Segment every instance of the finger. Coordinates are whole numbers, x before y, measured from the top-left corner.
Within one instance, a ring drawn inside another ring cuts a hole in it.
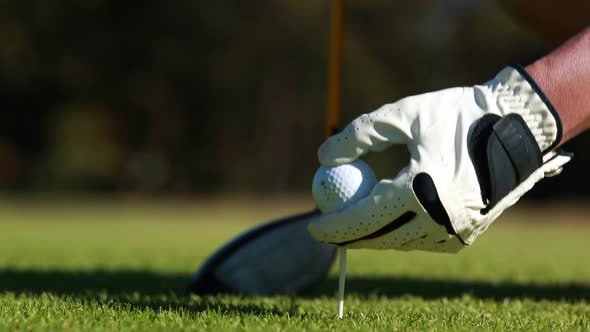
[[[328,138],[320,147],[318,151],[318,158],[321,164],[325,166],[334,166],[351,162],[370,151],[380,151],[384,150],[393,144],[401,144],[408,141],[410,134],[410,122],[407,117],[403,116],[398,103],[393,104],[388,104],[371,113],[361,115],[350,123],[339,133]]]
[[[437,240],[431,237],[430,235],[424,238],[417,238],[406,243],[399,247],[395,247],[395,249],[406,251],[416,250],[425,251],[437,252],[442,253],[456,253],[467,247],[456,237],[452,237],[445,233],[444,236],[446,240]],[[445,232],[442,229],[441,232]],[[386,248],[391,249],[392,247]]]
[[[430,241],[428,235],[432,229],[433,223],[419,214],[411,220],[413,221],[404,224],[395,230],[377,238],[358,241],[355,241],[346,247],[350,249],[376,249],[380,250],[385,249],[409,250],[412,246],[408,246],[415,241],[421,242]]]
[[[404,182],[405,176],[398,176],[395,180],[385,179],[377,184],[369,196],[342,210],[318,216],[307,228],[313,237],[321,241],[337,244],[346,244],[347,242],[361,240],[368,236],[373,236],[383,231],[392,231],[411,221],[415,215],[412,207],[408,206],[409,198],[409,190],[405,190],[400,184]]]
[[[378,238],[354,242],[346,247],[350,249],[393,249],[407,251],[412,250],[439,251],[448,251],[447,247],[455,247],[454,243],[459,241],[455,236],[448,234],[446,228],[433,222],[427,214],[423,213],[418,213],[411,223],[405,224],[395,231],[387,234]],[[450,240],[453,244],[449,245]]]

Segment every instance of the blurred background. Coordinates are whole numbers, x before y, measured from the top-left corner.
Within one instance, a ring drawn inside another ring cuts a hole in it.
[[[323,141],[330,6],[329,1],[135,1],[67,0],[27,1],[0,1],[0,187],[5,195],[30,195],[127,194],[190,197],[200,195],[271,195],[283,193],[309,194],[312,176],[317,167],[316,148]],[[346,1],[343,73],[343,122],[348,122],[358,115],[405,96],[458,85],[471,85],[489,80],[507,63],[527,64],[554,48],[557,42],[519,23],[497,1],[443,0],[400,1]],[[526,198],[530,201],[550,199],[588,200],[590,177],[584,170],[590,168],[590,156],[583,154],[590,138],[587,133],[565,146],[576,154],[576,159],[559,178],[547,181]],[[400,148],[367,158],[380,175],[393,175],[406,160],[407,154]]]

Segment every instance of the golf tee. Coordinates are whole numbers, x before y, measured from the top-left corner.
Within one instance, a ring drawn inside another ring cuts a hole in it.
[[[338,318],[341,319],[343,318],[344,302],[345,278],[346,268],[346,247],[339,247],[339,276],[338,299]]]

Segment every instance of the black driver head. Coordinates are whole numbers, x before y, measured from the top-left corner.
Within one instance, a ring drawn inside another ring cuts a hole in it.
[[[194,276],[190,286],[190,291],[197,294],[234,293],[246,295],[268,295],[287,294],[300,292],[311,287],[323,279],[328,272],[335,258],[336,252],[336,246],[318,242],[310,236],[306,228],[312,218],[320,214],[319,209],[310,212],[292,216],[278,220],[256,227],[241,234],[216,251],[212,256],[208,258]]]

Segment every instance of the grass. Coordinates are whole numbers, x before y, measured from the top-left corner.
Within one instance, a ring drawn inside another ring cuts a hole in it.
[[[237,233],[263,220],[303,210],[306,204],[291,204],[226,201],[195,204],[83,204],[79,202],[70,207],[60,204],[4,203],[0,208],[0,330],[195,330],[206,331],[401,330],[590,330],[590,266],[585,255],[589,248],[590,226],[583,224],[587,210],[555,209],[547,208],[536,213],[522,208],[509,214],[496,224],[472,247],[457,255],[363,251],[349,251],[345,319],[335,320],[337,275],[335,266],[328,278],[316,288],[300,296],[250,297],[227,295],[201,297],[187,294],[185,290],[191,275],[202,261],[222,243]]]

